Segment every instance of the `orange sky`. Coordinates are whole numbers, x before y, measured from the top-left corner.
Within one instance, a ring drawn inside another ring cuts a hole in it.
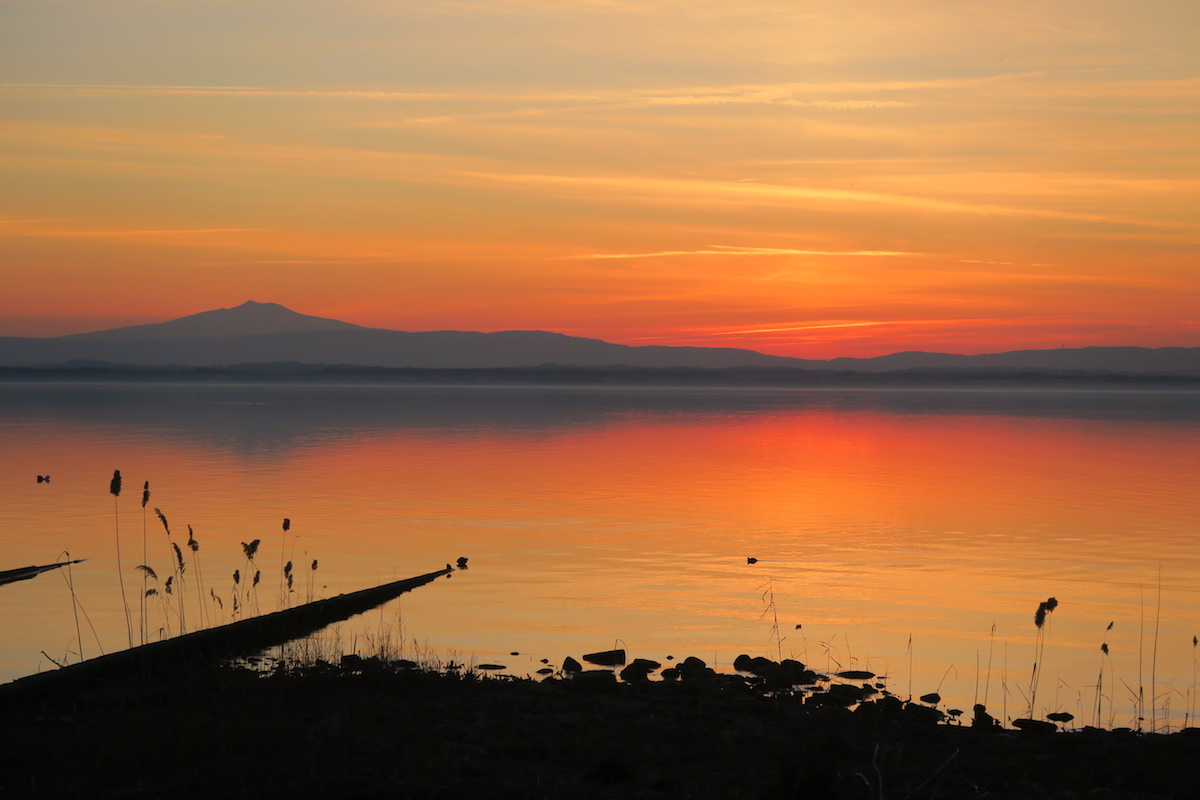
[[[441,3],[244,0],[9,0],[0,17],[0,335],[44,336],[162,320],[254,299],[366,325],[402,329],[546,329],[628,343],[729,345],[797,356],[877,355],[909,348],[967,353],[1067,345],[1200,346],[1200,6],[1173,0],[949,4],[942,1],[767,3],[481,0]]]

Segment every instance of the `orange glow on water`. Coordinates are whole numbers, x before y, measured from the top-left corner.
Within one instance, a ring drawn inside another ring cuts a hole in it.
[[[1181,686],[1198,598],[1191,581],[1199,567],[1191,543],[1199,430],[1186,398],[1142,398],[1133,414],[1117,395],[1107,401],[1042,393],[1002,398],[984,393],[740,393],[532,390],[481,392],[387,388],[167,387],[113,393],[80,389],[76,400],[6,412],[4,480],[17,488],[2,516],[6,557],[22,564],[51,562],[62,548],[89,561],[75,568],[76,588],[109,649],[125,638],[113,566],[112,499],[104,490],[117,464],[131,489],[120,502],[125,562],[140,558],[141,512],[134,489],[146,478],[177,535],[194,525],[207,583],[228,596],[233,568],[246,570],[240,543],[261,538],[259,607],[276,607],[280,560],[320,561],[314,589],[327,595],[426,572],[466,554],[472,567],[347,626],[361,641],[400,614],[407,635],[431,647],[507,664],[510,649],[534,659],[602,649],[618,637],[645,657],[694,654],[727,665],[738,652],[776,653],[762,594],[771,590],[783,628],[778,650],[827,669],[853,664],[908,684],[907,641],[914,641],[914,690],[971,700],[976,654],[1008,645],[1010,682],[1026,681],[1033,612],[1045,597],[1058,596],[1048,656],[1072,690],[1083,690],[1101,640],[1109,644],[1121,675],[1136,671],[1138,614],[1152,612],[1158,565],[1163,563],[1162,678]],[[39,649],[60,653],[75,636],[62,579],[47,576],[7,590],[7,674],[36,669]],[[150,515],[151,565],[165,565],[165,534]],[[55,475],[49,487],[22,480],[42,471]],[[994,650],[994,681],[1000,681],[1000,650]],[[283,516],[293,521],[286,541],[279,527]]]

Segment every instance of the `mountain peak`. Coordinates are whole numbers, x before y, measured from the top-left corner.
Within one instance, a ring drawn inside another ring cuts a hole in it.
[[[163,322],[112,329],[62,338],[131,341],[154,339],[195,338],[221,339],[247,335],[297,333],[301,332],[362,329],[358,326],[337,320],[301,314],[277,303],[248,300],[238,306],[211,310]]]

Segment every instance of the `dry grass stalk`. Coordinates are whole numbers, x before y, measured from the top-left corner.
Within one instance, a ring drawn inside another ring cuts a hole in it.
[[[169,523],[164,513],[157,506],[154,510],[162,525],[166,534],[168,543],[168,560],[172,563],[173,577],[177,580],[182,590],[178,593],[177,603],[178,607],[177,613],[181,635],[187,632],[185,607],[184,603],[185,599],[183,571],[183,560],[178,545],[173,541]]]
[[[193,527],[189,523],[187,545],[192,554],[192,561],[195,567],[197,578],[197,591],[199,623],[201,627],[207,627],[211,625],[211,620],[207,612],[207,607],[204,601],[203,587],[204,583],[200,561],[198,554],[199,548],[198,540],[194,537]]]
[[[149,481],[144,482],[141,505],[143,514],[143,565],[148,561],[147,550],[147,514],[146,510],[150,497]],[[146,618],[147,605],[146,600],[147,576],[143,574],[142,594],[139,603],[140,617],[139,628],[141,645],[146,643]]]
[[[1057,608],[1058,602],[1056,598],[1051,597],[1039,604],[1034,616],[1035,625],[1037,630],[1035,640],[1035,659],[1032,670],[1030,683],[1029,706],[1029,718],[1033,719],[1036,708],[1036,695],[1043,666],[1045,639],[1045,623],[1049,614]]]
[[[126,592],[123,579],[123,572],[120,546],[119,523],[119,512],[118,501],[122,486],[122,478],[119,470],[114,470],[113,476],[110,482],[110,492],[114,497],[114,518],[116,546],[116,560],[123,606],[127,627],[128,648],[133,648],[133,643],[131,615],[127,600]]]
[[[287,596],[284,592],[285,575],[284,572],[284,562],[285,556],[287,535],[291,526],[290,518],[284,518],[282,522],[281,553],[281,569],[280,580],[278,590],[279,594],[278,599],[278,604],[280,608],[286,607]]]

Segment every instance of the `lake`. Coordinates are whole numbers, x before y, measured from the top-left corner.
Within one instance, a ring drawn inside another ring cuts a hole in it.
[[[1137,726],[1139,686],[1144,727],[1188,724],[1194,716],[1200,618],[1200,395],[1187,391],[771,390],[156,384],[109,385],[0,383],[0,569],[54,562],[65,551],[83,564],[0,588],[0,682],[80,658],[128,644],[115,554],[118,532],[135,639],[140,637],[142,562],[158,573],[157,589],[171,572],[171,540],[183,548],[186,627],[232,618],[233,571],[262,578],[241,601],[260,612],[429,572],[467,555],[470,566],[326,634],[367,653],[385,639],[412,655],[505,665],[516,675],[616,645],[657,661],[694,655],[725,671],[739,653],[796,658],[818,670],[869,669],[903,698],[938,691],[948,707],[984,702],[997,718],[1029,713],[1039,603],[1058,600],[1044,627],[1034,712],[1071,711],[1080,723]],[[150,596],[145,617],[151,638],[178,629],[178,594]],[[282,591],[281,566],[294,563],[293,593]],[[114,468],[125,479],[118,499],[108,492]],[[198,565],[186,546],[189,524],[200,547]],[[252,565],[241,543],[262,540]],[[82,610],[77,631],[68,576]],[[150,481],[151,502],[142,510],[142,482]],[[169,520],[170,540],[153,509]]]

